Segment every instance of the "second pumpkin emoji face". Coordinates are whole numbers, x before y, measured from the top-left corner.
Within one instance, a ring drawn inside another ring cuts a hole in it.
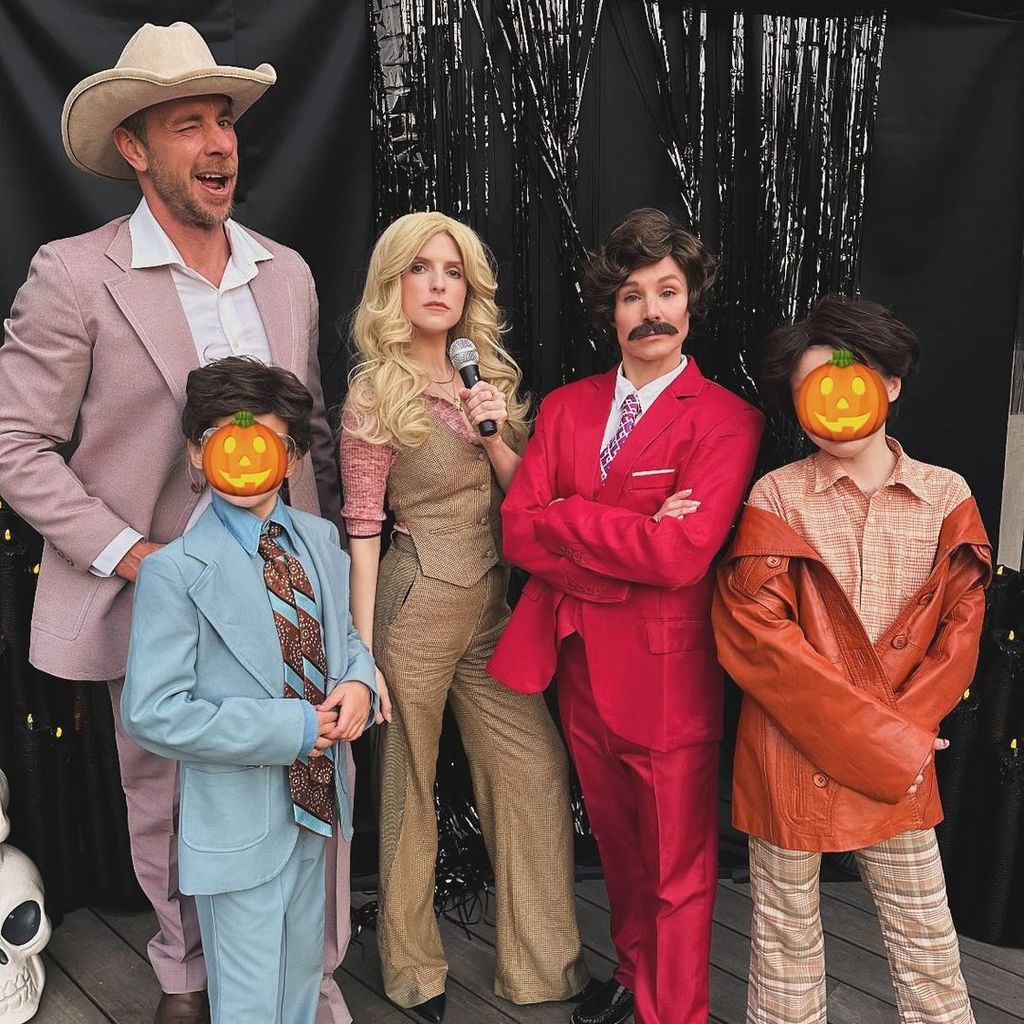
[[[874,370],[857,361],[850,350],[837,349],[829,361],[816,368],[803,381],[797,393],[794,404],[801,424],[809,434],[831,441],[851,441],[867,437],[885,423],[889,407],[889,399],[883,381]]]

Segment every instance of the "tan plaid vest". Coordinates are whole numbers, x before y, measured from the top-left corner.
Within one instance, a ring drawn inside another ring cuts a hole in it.
[[[437,416],[432,415],[432,430],[424,443],[416,449],[400,449],[388,475],[387,500],[397,522],[407,525],[414,542],[421,569],[425,576],[467,588],[479,581],[490,568],[501,561],[501,523],[500,510],[503,494],[494,476],[486,453],[457,434]]]

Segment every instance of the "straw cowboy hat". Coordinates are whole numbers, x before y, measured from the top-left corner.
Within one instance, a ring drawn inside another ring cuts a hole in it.
[[[115,67],[89,76],[74,87],[66,99],[62,114],[62,139],[69,159],[79,168],[105,178],[134,182],[136,174],[119,153],[112,139],[112,130],[130,115],[149,106],[173,99],[202,95],[227,95],[231,100],[234,117],[240,117],[277,79],[273,66],[264,63],[254,70],[217,65],[207,44],[194,27],[183,21],[168,26],[144,25],[127,42]]]

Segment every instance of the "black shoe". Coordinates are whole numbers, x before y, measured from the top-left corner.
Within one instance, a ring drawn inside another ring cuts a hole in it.
[[[421,1003],[408,1008],[414,1013],[431,1024],[440,1024],[444,1020],[446,1005],[446,995],[442,993]]]
[[[633,993],[613,978],[601,986],[592,994],[587,996],[572,1013],[570,1019],[573,1024],[620,1024],[633,1012],[634,1004]]]
[[[595,979],[590,979],[584,989],[569,997],[565,1001],[578,1004],[590,998],[603,989],[604,983],[600,982]]]

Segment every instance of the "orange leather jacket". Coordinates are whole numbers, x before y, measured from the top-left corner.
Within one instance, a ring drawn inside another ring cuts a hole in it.
[[[712,616],[720,663],[744,692],[734,767],[733,818],[736,828],[783,848],[808,851],[846,851],[873,845],[905,831],[933,827],[943,817],[932,763],[913,797],[906,793],[932,749],[941,722],[969,686],[975,672],[991,559],[988,540],[974,500],[966,499],[944,519],[932,573],[885,633],[872,645],[849,599],[813,549],[780,517],[752,506],[745,507],[735,539],[719,568]]]

